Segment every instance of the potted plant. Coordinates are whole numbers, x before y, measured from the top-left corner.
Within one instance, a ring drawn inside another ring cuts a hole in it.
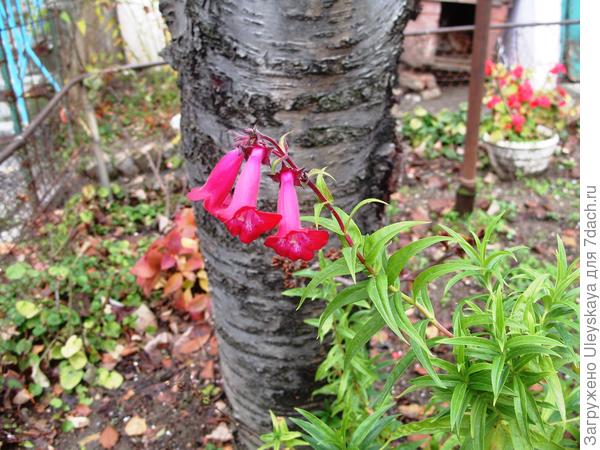
[[[510,178],[518,172],[525,174],[533,174],[542,172],[547,168],[559,142],[559,133],[565,129],[568,117],[573,113],[572,100],[564,88],[557,83],[557,77],[567,71],[562,64],[557,64],[549,73],[543,86],[539,89],[534,89],[525,69],[519,65],[509,68],[502,64],[487,61],[485,70],[486,78],[486,90],[483,101],[488,111],[482,119],[482,143],[488,152],[492,166],[497,174],[502,178]]]

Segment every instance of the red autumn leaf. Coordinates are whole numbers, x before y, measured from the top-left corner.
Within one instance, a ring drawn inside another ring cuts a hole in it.
[[[157,271],[155,267],[152,267],[145,256],[138,260],[134,266],[131,270],[132,274],[142,278],[150,278],[154,276]]]
[[[203,259],[201,255],[197,254],[188,259],[185,266],[185,271],[196,271],[204,268],[204,263]]]
[[[196,226],[194,214],[192,208],[185,208],[179,212],[175,218],[175,222],[178,230],[180,231],[182,237],[188,237],[186,238],[194,237],[196,233]]]
[[[166,245],[166,249],[172,254],[178,254],[181,249],[181,240],[182,238],[178,230],[174,229],[168,233],[165,237]]]
[[[176,261],[175,257],[171,254],[170,253],[166,253],[162,256],[161,261],[161,267],[160,265],[161,270],[165,271],[175,266],[176,262]]]
[[[196,294],[192,299],[186,306],[186,312],[189,313],[192,320],[199,320],[204,317],[204,313],[208,307],[209,303],[209,297],[205,294]]]
[[[175,292],[181,288],[183,281],[183,275],[180,273],[176,273],[172,275],[167,281],[163,291],[163,296],[167,296]]]

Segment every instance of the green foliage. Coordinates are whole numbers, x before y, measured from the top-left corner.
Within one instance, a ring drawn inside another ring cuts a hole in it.
[[[179,96],[176,84],[176,73],[167,67],[148,70],[142,75],[131,72],[124,72],[105,80],[93,77],[100,81],[93,91],[101,138],[103,143],[110,143],[119,138],[132,138],[147,139],[153,137],[162,138],[169,129],[169,119],[179,111]],[[174,159],[171,163],[180,164],[180,160]]]
[[[314,394],[325,396],[324,410],[312,412],[298,410],[302,418],[289,419],[301,430],[303,439],[316,449],[352,449],[407,448],[403,437],[419,434],[431,434],[433,448],[506,449],[577,448],[578,431],[574,423],[578,413],[578,348],[577,263],[568,264],[562,241],[558,240],[556,264],[551,270],[535,264],[520,265],[517,257],[525,252],[522,247],[502,248],[491,244],[494,233],[502,222],[502,215],[490,219],[482,236],[474,233],[468,238],[450,228],[440,225],[443,236],[424,237],[390,254],[388,249],[395,236],[418,224],[412,221],[389,225],[369,235],[362,234],[351,217],[336,208],[344,226],[335,220],[319,216],[323,208],[316,208],[316,217],[304,218],[338,234],[342,248],[342,257],[333,261],[320,257],[318,270],[303,270],[296,275],[311,279],[305,288],[287,291],[286,295],[325,300],[327,304],[319,319],[311,320],[321,340],[329,343],[329,352],[315,375],[322,385]],[[412,380],[401,396],[426,389],[431,395],[427,417],[420,421],[402,424],[391,411],[391,390],[396,381],[417,360],[427,373]],[[457,247],[463,256],[427,268],[419,273],[410,289],[399,282],[399,276],[409,261],[425,249],[444,241]],[[443,297],[464,279],[476,288],[476,294],[458,299],[452,318],[452,333],[442,327],[436,319],[430,292],[432,284],[444,283]],[[393,361],[380,355],[371,356],[367,349],[368,341],[385,326],[412,348],[400,360]],[[451,357],[444,359],[437,354],[444,347],[451,349]],[[440,333],[434,337],[428,337],[427,327],[436,327]],[[351,233],[354,246],[349,246],[347,236]],[[419,319],[408,313],[418,311]]]
[[[110,202],[106,191],[89,185],[68,201],[59,219],[45,225],[34,243],[23,243],[21,249],[32,258],[8,265],[2,273],[8,282],[0,283],[0,367],[2,374],[11,369],[20,375],[20,388],[25,387],[33,397],[39,396],[56,381],[67,391],[78,390],[85,382],[111,389],[118,387],[124,379],[117,371],[95,370],[104,353],[114,353],[124,332],[135,324],[135,316],[125,313],[126,309],[139,306],[142,297],[136,286],[135,278],[130,272],[138,256],[138,250],[144,250],[149,244],[149,239],[141,238],[136,242],[120,238],[121,234],[147,231],[163,208],[160,203],[152,205],[139,203],[126,195],[115,184],[111,192],[118,201]],[[0,379],[0,390],[15,389],[11,384],[15,378]]]
[[[461,104],[459,111],[455,112],[443,109],[436,114],[431,113],[419,106],[411,113],[406,113],[402,116],[400,133],[410,142],[411,147],[422,150],[427,158],[435,158],[443,155],[448,158],[457,160],[461,158],[456,151],[458,147],[463,145],[466,132],[466,104]]]
[[[273,432],[260,436],[261,440],[266,443],[258,448],[258,450],[264,450],[271,449],[278,450],[288,448],[293,448],[297,446],[309,445],[301,439],[301,433],[296,431],[290,431],[284,418],[275,416],[272,411],[269,411],[272,422]]]

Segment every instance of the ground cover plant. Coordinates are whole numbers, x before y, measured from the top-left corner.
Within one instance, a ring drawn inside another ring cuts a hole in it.
[[[136,260],[136,249],[149,246],[149,240],[142,236],[133,242],[123,235],[133,229],[147,229],[164,207],[159,204],[151,206],[126,199],[122,189],[114,184],[110,190],[89,185],[70,199],[62,210],[55,212],[38,232],[34,243],[16,250],[19,260],[7,266],[5,272],[6,281],[0,288],[0,327],[3,339],[0,344],[1,388],[4,395],[18,406],[50,394],[57,409],[64,409],[59,394],[63,391],[76,393],[82,405],[92,401],[87,395],[88,387],[96,385],[109,389],[119,388],[123,381],[123,375],[101,363],[119,360],[124,349],[122,337],[135,327],[136,316],[127,314],[142,303],[142,293],[131,288],[135,280],[130,271]],[[109,193],[123,203],[109,202]],[[72,428],[72,423],[65,420],[64,429]]]
[[[415,152],[422,153],[427,157],[431,159],[442,155],[450,159],[460,159],[457,149],[463,145],[466,132],[466,104],[462,103],[457,112],[444,109],[435,114],[428,111],[423,106],[418,106],[411,112],[404,113],[401,118],[401,124],[399,131],[404,138],[408,140]]]
[[[394,237],[423,223],[418,221],[394,223],[365,236],[353,219],[363,206],[380,200],[364,199],[348,214],[336,206],[322,170],[304,171],[293,162],[284,138],[278,141],[254,130],[246,130],[236,138],[237,147],[222,158],[203,186],[190,191],[189,199],[202,202],[206,210],[223,222],[231,233],[246,244],[278,226],[276,234],[265,239],[265,244],[283,257],[308,260],[327,243],[324,229],[339,237],[341,257],[330,262],[319,254],[319,270],[305,270],[297,275],[311,279],[305,287],[286,292],[300,297],[300,306],[308,299],[326,299],[327,305],[320,318],[314,322],[322,339],[331,332],[331,348],[317,375],[325,384],[316,393],[335,397],[319,415],[299,409],[302,419],[290,418],[302,431],[289,431],[280,419],[273,417],[274,431],[264,436],[265,448],[295,447],[304,441],[318,449],[361,449],[403,446],[402,437],[431,434],[439,448],[560,448],[577,446],[577,369],[577,289],[578,271],[576,263],[568,264],[563,244],[559,239],[555,267],[549,274],[523,269],[513,263],[517,248],[493,248],[490,243],[501,215],[492,220],[481,236],[473,233],[469,240],[451,229],[442,226],[444,233],[411,242],[395,252],[387,251]],[[415,360],[424,368],[424,375],[413,380],[403,394],[424,388],[432,391],[429,417],[419,422],[404,425],[386,412],[391,408],[390,393],[395,381]],[[451,274],[443,292],[449,291],[458,283],[468,278],[480,288],[478,293],[461,299],[452,316],[452,331],[436,319],[429,291],[430,283]],[[386,325],[397,338],[409,344],[411,349],[395,363],[382,389],[374,389],[387,363],[379,358],[370,359],[364,345]],[[429,266],[418,274],[410,287],[400,282],[400,276],[408,261],[428,247],[447,241],[458,247],[460,257]],[[273,178],[280,183],[277,213],[256,210],[261,163],[270,165]],[[305,217],[315,228],[302,228],[294,186],[303,184],[317,195],[314,215]],[[432,350],[449,345],[451,357],[439,358]],[[232,197],[228,196],[244,159],[248,161],[242,170]],[[332,217],[321,217],[326,210]]]

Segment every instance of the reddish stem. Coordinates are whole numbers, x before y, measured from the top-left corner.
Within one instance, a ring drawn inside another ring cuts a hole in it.
[[[348,232],[344,222],[339,214],[327,198],[314,182],[309,179],[303,169],[299,168],[291,158],[287,152],[280,147],[279,143],[272,138],[254,130],[252,132],[254,136],[269,143],[272,147],[274,155],[281,159],[283,165],[285,165],[300,176],[300,181],[311,189],[332,215],[338,224],[346,242],[350,247],[354,247],[354,243]],[[437,319],[427,310],[415,301],[408,303],[416,308],[443,334],[448,337],[455,337],[452,333],[436,320]],[[367,263],[363,254],[357,249],[357,258],[374,278],[377,274],[375,269]]]

